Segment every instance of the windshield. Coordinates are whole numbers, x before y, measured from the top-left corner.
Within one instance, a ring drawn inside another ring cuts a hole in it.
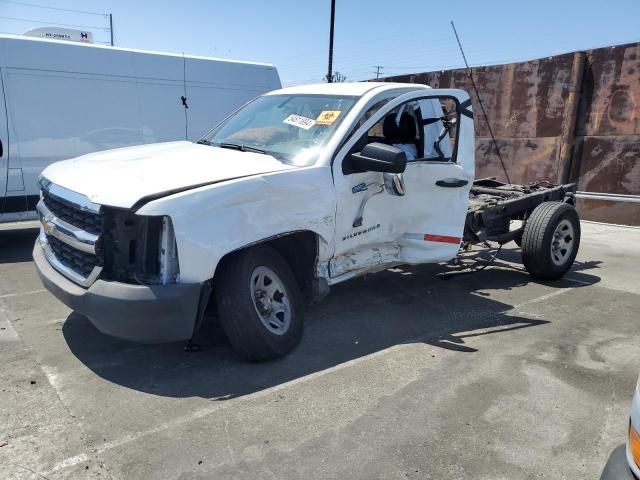
[[[198,142],[226,148],[269,154],[286,163],[297,166],[308,166],[315,163],[321,150],[359,97],[352,97],[316,95],[265,95],[257,98],[230,117],[206,135]]]

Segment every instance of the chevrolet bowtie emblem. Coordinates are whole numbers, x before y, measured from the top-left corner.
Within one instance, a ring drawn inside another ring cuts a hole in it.
[[[54,229],[54,226],[45,219],[43,219],[42,224],[44,231],[47,234],[51,234]]]

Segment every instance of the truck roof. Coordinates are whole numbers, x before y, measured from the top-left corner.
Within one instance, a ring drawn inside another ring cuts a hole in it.
[[[415,89],[426,88],[431,88],[425,85],[404,83],[380,82],[342,82],[340,83],[328,83],[301,85],[289,87],[269,92],[269,95],[278,94],[307,94],[330,95],[357,96],[361,96],[374,89],[382,89],[386,90],[411,88]]]

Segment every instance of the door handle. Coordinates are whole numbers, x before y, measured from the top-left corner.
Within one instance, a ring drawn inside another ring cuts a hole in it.
[[[0,159],[3,155],[3,145],[1,139],[0,142]]]
[[[453,178],[447,178],[439,180],[436,181],[436,185],[441,187],[452,188],[462,187],[468,184],[468,180]]]

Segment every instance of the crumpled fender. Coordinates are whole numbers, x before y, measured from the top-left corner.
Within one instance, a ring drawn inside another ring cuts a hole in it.
[[[272,173],[257,175],[201,186],[150,201],[136,212],[141,215],[169,215],[174,227],[177,244],[181,282],[203,282],[213,277],[218,263],[223,256],[242,247],[284,234],[299,231],[311,231],[318,235],[320,240],[319,261],[328,261],[333,252],[335,225],[336,199],[330,167],[308,167]]]

